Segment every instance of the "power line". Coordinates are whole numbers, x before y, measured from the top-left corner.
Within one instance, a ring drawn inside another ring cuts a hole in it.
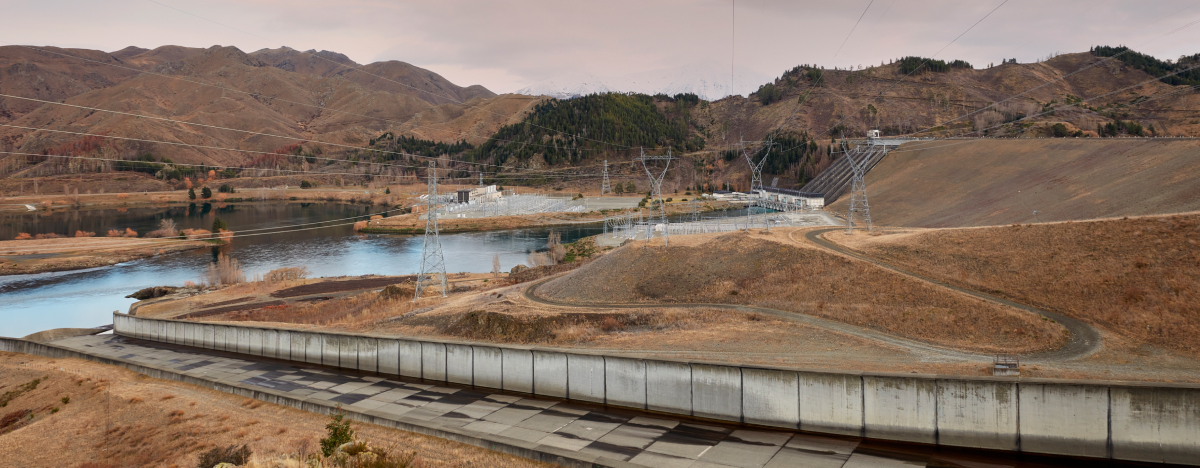
[[[90,107],[4,94],[0,94],[0,97],[14,98],[36,102],[101,112],[106,112],[120,115],[157,120],[180,124],[245,133],[255,135],[265,136],[304,142],[308,142],[371,152],[383,153],[384,155],[395,154],[419,158],[437,160],[437,157],[427,156],[399,151],[392,151],[361,147],[352,145],[333,143],[296,137],[291,137],[226,127],[189,122],[168,118],[116,111],[106,109]],[[345,162],[345,160],[307,156],[291,155],[271,152],[266,154],[279,154],[290,157],[303,157],[330,161]],[[359,161],[358,164],[375,165],[383,165],[389,167],[410,167],[386,163],[364,162]],[[566,170],[531,170],[527,169],[523,172],[539,172],[550,173],[561,172]],[[469,164],[465,161],[454,161]]]
[[[439,94],[410,85],[382,76],[371,73],[364,70],[360,67],[354,67],[343,64],[318,55],[302,51],[296,51],[309,56],[324,60],[339,66],[343,66],[348,68],[352,71],[356,71],[381,79],[427,94],[444,98],[461,105],[478,109],[503,117],[510,117],[481,107],[467,104],[457,99],[443,94]],[[192,16],[254,36],[239,29],[230,27],[217,22],[189,12],[173,7],[168,6],[153,0],[147,0],[156,4],[173,9]],[[618,145],[614,145],[610,143],[588,138],[583,139],[622,148],[630,149],[630,146]],[[537,127],[564,135],[570,136],[569,134],[543,126],[532,124]],[[265,40],[267,40],[259,36],[255,36]]]
[[[228,166],[204,164],[170,163],[153,162],[152,164],[160,164],[173,166],[196,167],[208,169],[229,169],[263,171],[271,171],[279,173],[325,175],[367,176],[399,179],[403,177],[387,174],[379,174],[344,172],[326,172],[306,170],[296,170],[272,168],[248,168],[237,166]],[[23,156],[92,160],[125,163],[152,163],[147,161],[81,156],[59,155],[16,152],[0,151],[0,154]],[[568,175],[555,176],[564,179],[570,178],[580,180],[595,178],[598,176],[588,174]],[[535,177],[502,177],[506,180],[523,180],[530,179],[537,180],[544,179],[545,175]],[[471,176],[465,177],[446,177],[442,180],[472,180]]]
[[[167,75],[151,71],[137,69],[77,56],[57,51],[41,49],[30,46],[18,45],[21,47],[40,52],[65,56],[88,62],[166,78],[242,94],[255,98],[262,97],[260,93],[240,90],[219,85],[190,80],[180,76]],[[511,143],[516,143],[512,140],[506,140],[474,134],[454,131],[402,122],[335,109],[327,108],[323,106],[284,99],[276,96],[269,96],[271,100],[342,114],[373,120],[392,123],[402,127],[408,125],[411,129],[422,128],[463,136],[469,136],[483,139],[485,141],[499,141]],[[503,168],[507,166],[461,161],[466,164],[499,167]],[[552,145],[522,142],[523,145],[530,145],[542,147],[552,147]],[[598,148],[594,151],[603,151]]]

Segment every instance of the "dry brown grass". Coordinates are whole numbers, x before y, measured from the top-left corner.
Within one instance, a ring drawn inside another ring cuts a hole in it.
[[[563,345],[577,345],[591,343],[611,335],[644,335],[711,328],[723,325],[767,320],[762,316],[719,309],[680,309],[648,310],[591,313],[531,314],[511,314],[501,310],[477,310],[464,313],[434,315],[407,319],[404,326],[425,330],[435,335],[501,343]]]
[[[341,327],[355,327],[374,323],[380,320],[404,314],[410,312],[418,307],[428,307],[439,299],[426,299],[416,305],[408,297],[382,298],[377,292],[367,292],[351,296],[276,306],[270,306],[253,310],[233,312],[204,318],[205,321],[241,321],[272,322]]]
[[[0,453],[4,454],[3,466],[76,467],[88,462],[94,467],[195,467],[200,454],[215,447],[247,444],[261,460],[292,456],[308,447],[308,454],[325,433],[326,416],[260,402],[258,406],[242,404],[243,398],[181,383],[152,379],[121,368],[72,359],[55,359],[0,352],[0,388],[9,388],[42,378],[36,389],[10,401],[6,410],[26,412],[18,429],[0,436]],[[547,467],[551,466],[441,439],[366,424],[352,423],[359,436],[377,446],[400,447],[417,452],[425,467]],[[70,403],[61,403],[64,396],[70,396]],[[167,394],[177,398],[164,399]]]
[[[903,236],[884,236],[859,246],[866,253],[920,273],[970,288],[986,291],[1077,318],[1138,341],[1191,353],[1200,352],[1200,223],[1200,215],[1179,216],[933,231]]]
[[[988,303],[899,275],[872,265],[817,250],[786,245],[755,234],[736,233],[719,236],[697,237],[689,242],[672,242],[672,247],[621,248],[574,272],[546,283],[538,292],[558,300],[585,302],[706,303],[737,303],[797,312],[855,324],[914,339],[970,350],[1024,352],[1057,348],[1065,341],[1065,328],[1025,312]]]

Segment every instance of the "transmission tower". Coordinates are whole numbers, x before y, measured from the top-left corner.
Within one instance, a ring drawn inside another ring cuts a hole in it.
[[[867,160],[874,151],[874,142],[871,142],[863,160],[859,162],[854,161],[853,155],[846,148],[843,135],[842,148],[845,156],[851,166],[852,178],[851,196],[847,214],[848,234],[853,234],[854,217],[857,213],[867,227],[868,231],[873,233],[873,228],[865,186],[865,167]]]
[[[601,191],[601,195],[603,195],[610,192],[610,188],[608,168],[607,160],[604,161],[603,177]]]
[[[770,147],[769,145],[762,158],[757,164],[753,162],[749,152],[746,151],[745,143],[743,141],[742,146],[742,152],[746,159],[751,170],[751,191],[752,195],[756,190],[763,190],[762,175],[762,169],[769,155]]]
[[[665,202],[662,197],[662,183],[669,168],[670,162],[673,158],[669,149],[667,155],[646,155],[642,148],[640,157],[635,161],[641,161],[651,183],[652,189],[652,198],[657,205],[657,209],[652,207],[648,220],[648,229],[646,241],[647,247],[654,233],[655,219],[659,220],[663,227],[664,245],[668,245],[669,237],[669,225],[665,210]],[[660,173],[656,175],[659,164],[663,165]],[[655,166],[653,172],[651,166]]]
[[[446,271],[443,252],[439,237],[439,232],[436,212],[439,198],[437,190],[436,165],[434,161],[429,161],[428,192],[426,203],[426,209],[427,225],[425,230],[423,252],[421,267],[417,280],[413,301],[419,299],[422,293],[428,286],[440,284],[443,298],[447,295]]]

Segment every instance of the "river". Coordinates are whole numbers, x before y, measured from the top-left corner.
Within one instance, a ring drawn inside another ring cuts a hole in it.
[[[0,239],[12,239],[18,232],[72,234],[77,230],[91,231],[102,237],[107,230],[131,228],[143,234],[156,228],[161,219],[171,218],[179,228],[210,228],[217,216],[239,235],[265,233],[234,239],[230,246],[193,250],[87,270],[0,277],[0,336],[21,337],[47,328],[90,327],[111,323],[112,311],[126,311],[135,300],[124,296],[146,287],[166,285],[181,286],[187,281],[198,282],[220,250],[239,261],[248,279],[280,267],[306,266],[314,277],[366,275],[401,275],[419,273],[424,236],[357,235],[349,225],[326,227],[322,224],[295,227],[292,232],[253,231],[312,223],[343,224],[354,222],[348,218],[386,211],[384,207],[327,203],[262,202],[221,205],[201,204],[166,207],[136,207],[125,209],[89,209],[26,213],[0,213]],[[544,247],[550,230],[560,233],[565,244],[603,231],[599,223],[546,228],[441,235],[447,272],[491,272],[493,256],[498,254],[504,271],[525,262],[530,252]],[[731,210],[717,215],[738,216],[745,210]]]

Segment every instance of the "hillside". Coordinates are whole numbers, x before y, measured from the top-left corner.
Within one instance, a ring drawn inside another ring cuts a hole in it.
[[[872,218],[878,226],[953,227],[1074,220],[1194,211],[1200,208],[1200,141],[1153,139],[1071,139],[974,140],[910,143],[889,154],[865,177]],[[828,209],[845,214],[849,197],[842,197]]]
[[[385,136],[415,138],[427,149],[442,143],[452,151],[419,154],[508,167],[506,173],[538,168],[574,166],[577,175],[593,177],[604,159],[611,161],[613,174],[645,191],[642,169],[628,163],[641,147],[682,157],[668,178],[667,190],[748,188],[748,170],[734,146],[774,135],[776,143],[765,169],[764,178],[783,188],[797,188],[829,166],[830,133],[859,136],[876,127],[891,135],[919,132],[922,136],[979,135],[1028,138],[1057,136],[1200,135],[1200,105],[1193,87],[1200,81],[1195,70],[1180,74],[1200,56],[1167,63],[1135,52],[1107,59],[1125,49],[1100,47],[1031,64],[1007,63],[975,69],[961,61],[940,62],[911,57],[859,70],[825,70],[813,65],[795,66],[748,98],[735,96],[708,103],[691,94],[645,96],[609,94],[566,100],[517,95],[498,96],[479,85],[461,87],[432,72],[396,60],[360,66],[337,52],[278,48],[247,53],[232,47],[130,47],[114,52],[0,46],[0,93],[271,134],[281,138],[185,125],[12,98],[0,98],[0,123],[27,128],[0,127],[0,151],[129,159],[151,154],[154,161],[213,165],[368,173],[361,160],[401,166],[369,171],[378,175],[412,174],[418,160],[381,153],[397,149],[390,143],[371,149],[372,142]],[[33,177],[115,170],[118,164],[20,156],[0,157],[0,177]],[[276,153],[280,156],[29,130],[35,128]],[[954,119],[1037,86],[1042,88],[964,119]],[[448,163],[461,178],[477,173],[477,166]],[[550,180],[499,177],[494,181],[546,185]],[[314,155],[348,161],[333,165],[317,164]],[[1132,87],[1102,99],[1080,101]],[[89,62],[60,54],[84,56]]]
[[[479,86],[459,87],[434,73],[399,61],[374,63],[353,71],[354,63],[338,54],[323,51],[315,54],[344,62],[348,66],[324,66],[329,63],[292,50],[266,50],[248,54],[230,46],[200,49],[166,46],[151,50],[129,48],[110,54],[96,51],[37,48],[51,52],[42,52],[19,46],[0,47],[0,93],[19,96],[273,134],[290,138],[276,138],[184,125],[10,98],[0,99],[0,124],[243,149],[267,152],[309,139],[357,146],[386,130],[437,140],[484,139],[538,100],[520,96],[498,96]],[[69,153],[130,159],[144,153],[166,156],[179,163],[242,165],[254,154],[105,139],[89,146],[77,135],[4,128],[0,129],[0,151]],[[54,168],[29,171],[36,161],[10,157],[0,159],[0,176],[50,175],[62,171]],[[87,58],[95,63],[52,53],[58,52]]]

